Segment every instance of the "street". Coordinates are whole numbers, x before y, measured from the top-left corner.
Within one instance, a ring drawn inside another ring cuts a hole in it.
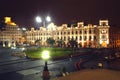
[[[0,53],[3,58],[4,56],[4,59],[0,61],[1,62],[0,65],[0,80],[7,80],[11,79],[16,80],[42,80],[42,74],[45,62],[44,60],[33,60],[21,58],[10,56],[9,49],[7,50],[2,49]],[[98,68],[98,66],[97,66],[99,62],[98,60],[93,60],[92,61],[91,56],[87,55],[83,55],[81,56],[72,57],[61,60],[49,60],[48,63],[48,67],[50,74],[51,79],[57,77],[62,76],[62,68],[65,67],[67,72],[69,73],[71,72],[80,71],[78,70],[77,70],[75,66],[77,61],[78,63],[81,60],[85,61],[80,65],[85,68],[89,68],[89,69],[93,67],[96,68]],[[102,62],[103,64],[103,68],[107,68],[107,66],[106,62]],[[6,53],[6,57],[5,55]]]

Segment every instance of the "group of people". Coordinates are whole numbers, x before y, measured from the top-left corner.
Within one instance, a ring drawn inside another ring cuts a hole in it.
[[[74,65],[76,70],[81,70],[82,67],[81,66],[82,59],[78,60],[80,61],[75,62],[75,64]],[[67,73],[66,68],[65,66],[63,67],[62,68],[62,74],[63,76],[68,75],[68,71]],[[70,62],[72,60],[70,57]]]

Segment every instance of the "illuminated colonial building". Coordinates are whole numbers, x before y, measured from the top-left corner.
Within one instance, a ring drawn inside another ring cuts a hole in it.
[[[120,31],[119,27],[111,27],[110,30],[110,48],[117,49],[115,50],[120,50]]]
[[[59,40],[63,40],[65,45],[68,46],[69,44],[69,40],[72,39],[76,40],[78,44],[78,46],[87,47],[108,47],[109,43],[109,29],[110,27],[108,23],[108,20],[100,20],[99,23],[99,25],[91,25],[93,24],[84,25],[84,22],[79,22],[78,21],[77,26],[67,26],[67,24],[63,24],[62,26],[57,26],[52,23],[46,28],[42,27],[39,28],[39,30],[36,30],[33,28],[32,27],[30,31],[26,31],[26,38],[27,42],[32,43],[30,44],[35,44],[36,39],[37,40],[40,40],[41,41],[41,45],[47,45],[46,42],[47,39],[51,37],[57,42]]]
[[[0,33],[0,42],[4,43],[3,44],[3,47],[9,46],[8,47],[12,46],[16,46],[16,43],[20,43],[20,39],[21,39],[23,34],[22,33],[22,32],[18,26],[19,25],[17,25],[13,22],[12,22],[10,17],[5,17],[5,22],[6,26],[5,24],[5,30],[1,30]]]

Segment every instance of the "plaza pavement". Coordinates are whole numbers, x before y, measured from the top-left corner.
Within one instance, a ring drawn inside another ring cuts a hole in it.
[[[120,71],[111,70],[105,69],[85,69],[87,70],[82,70],[77,72],[73,72],[68,75],[64,77],[59,77],[52,80],[120,80]]]

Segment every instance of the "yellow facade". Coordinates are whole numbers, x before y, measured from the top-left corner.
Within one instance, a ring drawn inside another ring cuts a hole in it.
[[[11,21],[11,17],[5,17],[5,22],[7,25],[16,26],[16,24],[15,23]]]

